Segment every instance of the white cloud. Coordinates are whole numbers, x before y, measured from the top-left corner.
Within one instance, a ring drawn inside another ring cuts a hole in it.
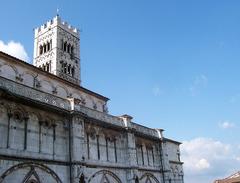
[[[18,58],[27,62],[29,62],[29,57],[25,50],[23,45],[21,43],[13,41],[9,41],[8,43],[4,43],[4,42],[0,40],[0,51],[2,51],[8,54]]]
[[[240,152],[239,148],[235,148],[236,146],[229,144],[225,144],[219,141],[214,140],[209,138],[196,138],[189,141],[184,141],[181,147],[182,156],[182,160],[184,163],[185,182],[188,183],[211,183],[217,179],[223,178],[238,171],[240,166]]]
[[[191,86],[189,87],[189,91],[190,91],[192,96],[193,96],[197,95],[202,88],[206,87],[208,82],[208,78],[203,74],[202,74],[198,76],[197,75],[193,82]]]
[[[232,128],[236,125],[235,124],[228,121],[224,121],[219,123],[220,128],[227,129]]]
[[[210,166],[209,162],[205,159],[204,158],[200,159],[196,164],[195,167],[200,170],[208,169]]]

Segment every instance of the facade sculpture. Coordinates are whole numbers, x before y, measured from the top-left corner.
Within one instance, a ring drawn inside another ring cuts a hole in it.
[[[35,28],[34,53],[34,66],[0,51],[0,179],[0,183],[129,183],[183,183],[183,170],[180,158],[179,142],[170,139],[164,138],[162,129],[152,129],[133,122],[133,118],[129,115],[115,116],[108,114],[107,104],[108,98],[87,89],[81,86],[80,71],[80,39],[78,30],[61,21],[60,16],[56,17],[39,28]]]

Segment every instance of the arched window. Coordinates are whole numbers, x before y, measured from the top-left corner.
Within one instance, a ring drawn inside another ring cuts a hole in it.
[[[46,71],[49,72],[50,71],[50,67],[48,62],[46,65]]]
[[[47,47],[45,43],[43,46],[43,53],[46,53],[47,49]]]
[[[64,63],[64,73],[67,73],[67,63]]]
[[[72,73],[71,72],[71,65],[69,63],[68,68],[68,74]]]
[[[46,65],[43,65],[43,70],[46,71]]]
[[[52,49],[52,40],[50,40],[50,49]]]
[[[51,50],[50,49],[50,44],[51,43],[47,42],[47,51]]]
[[[74,48],[75,47],[71,46],[71,51],[70,55],[71,59],[74,59]]]
[[[61,67],[61,72],[64,72],[64,65],[63,61],[60,61]]]
[[[72,71],[71,72],[73,78],[75,75],[75,67],[72,67]]]
[[[67,47],[67,52],[70,53],[71,45],[69,43]]]
[[[64,50],[64,42],[62,38],[61,41],[61,49]]]
[[[64,42],[64,51],[68,50],[67,49],[67,42]]]
[[[39,50],[39,51],[40,56],[43,52],[43,47],[44,46],[40,45]]]

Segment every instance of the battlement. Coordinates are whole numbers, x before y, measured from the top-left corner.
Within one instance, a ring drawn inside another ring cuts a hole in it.
[[[40,34],[44,33],[50,29],[56,26],[59,26],[69,32],[70,32],[76,36],[79,37],[79,33],[80,31],[76,28],[72,26],[66,22],[61,20],[61,19],[58,14],[57,16],[52,19],[48,21],[44,24],[39,27],[38,27],[34,29],[35,33],[35,37],[39,35]]]

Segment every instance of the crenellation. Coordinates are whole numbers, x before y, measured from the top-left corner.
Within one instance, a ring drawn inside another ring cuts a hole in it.
[[[77,38],[79,35],[79,30],[66,22],[61,20],[62,19],[58,16],[57,16],[52,19],[47,21],[47,22],[43,24],[39,27],[35,28],[35,37],[42,34],[46,32],[50,29],[55,28],[53,27],[59,26],[65,30],[70,32],[74,34]]]

